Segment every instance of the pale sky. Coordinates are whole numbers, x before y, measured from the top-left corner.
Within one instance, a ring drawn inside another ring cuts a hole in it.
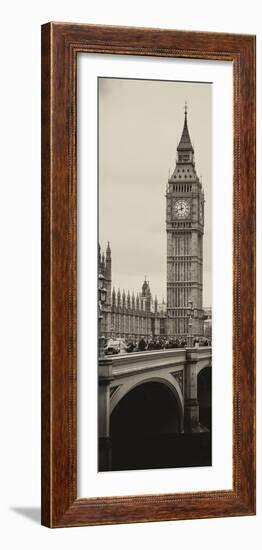
[[[203,306],[212,306],[211,253],[211,168],[212,134],[211,121],[212,99],[212,84],[202,83],[155,81],[99,78],[99,237],[101,248],[105,250],[109,239],[112,251],[112,273],[113,285],[117,288],[139,292],[145,276],[149,279],[153,296],[157,295],[159,300],[166,299],[166,258],[165,193],[169,172],[175,170],[176,148],[181,136],[184,122],[184,105],[186,100],[188,107],[188,128],[195,151],[196,172],[201,176],[205,195],[205,210]]]

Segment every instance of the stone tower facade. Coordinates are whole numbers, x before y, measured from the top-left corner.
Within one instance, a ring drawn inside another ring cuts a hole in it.
[[[185,337],[191,333],[192,337],[203,336],[203,306],[202,302],[203,286],[203,245],[204,223],[204,194],[201,182],[196,172],[194,156],[194,151],[189,134],[187,118],[187,106],[185,105],[184,125],[181,138],[177,150],[177,157],[175,169],[168,181],[166,196],[166,220],[167,242],[167,334],[168,338]]]
[[[98,257],[98,272],[104,276],[103,284],[107,291],[105,304],[103,306],[103,314],[101,322],[101,333],[104,337],[106,342],[110,339],[121,338],[127,341],[137,342],[143,335],[146,340],[164,338],[166,337],[166,305],[164,302],[159,306],[157,297],[153,298],[151,292],[149,281],[145,278],[141,291],[135,295],[134,292],[116,290],[112,285],[112,255],[110,245],[108,242],[106,253],[102,252],[99,244]]]

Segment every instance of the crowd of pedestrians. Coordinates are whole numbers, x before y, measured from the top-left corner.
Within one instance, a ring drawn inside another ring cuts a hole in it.
[[[138,342],[134,342],[130,341],[127,345],[126,351],[130,353],[131,352],[141,352],[149,350],[174,349],[172,348],[183,348],[187,347],[188,343],[186,339],[181,337],[182,338],[170,339],[168,340],[164,338],[152,339],[146,340],[143,336]],[[195,338],[193,342],[193,347],[204,346],[209,346],[208,338],[202,338],[200,342],[198,338]]]
[[[186,338],[183,337],[171,339],[164,338],[149,339],[147,340],[143,335],[138,341],[134,341],[130,340],[127,344],[122,338],[120,346],[120,339],[115,341],[110,341],[104,350],[106,355],[111,355],[121,353],[143,352],[147,351],[160,350],[172,349],[177,348],[184,348],[189,346],[189,343]],[[200,338],[195,338],[191,344],[193,347],[206,346],[211,344],[207,338],[202,337]]]

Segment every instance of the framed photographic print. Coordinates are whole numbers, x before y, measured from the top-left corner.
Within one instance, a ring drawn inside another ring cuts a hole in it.
[[[42,26],[42,524],[55,527],[201,518],[255,514],[255,36],[59,23],[49,23]]]

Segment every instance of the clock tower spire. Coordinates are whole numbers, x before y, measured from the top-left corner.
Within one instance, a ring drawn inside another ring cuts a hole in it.
[[[180,162],[190,163],[194,163],[194,150],[189,133],[187,121],[187,102],[185,102],[185,108],[184,112],[185,114],[184,121],[184,125],[180,141],[177,150],[178,155],[177,156],[177,161]]]
[[[188,127],[188,111],[187,104],[185,102],[183,131],[177,149],[177,156],[175,168],[168,180],[166,199],[167,262],[167,330],[169,338],[184,337],[188,342],[195,337],[203,335],[203,307],[202,303],[203,285],[203,245],[204,223],[204,194],[201,183],[195,168],[194,150],[191,140]]]

